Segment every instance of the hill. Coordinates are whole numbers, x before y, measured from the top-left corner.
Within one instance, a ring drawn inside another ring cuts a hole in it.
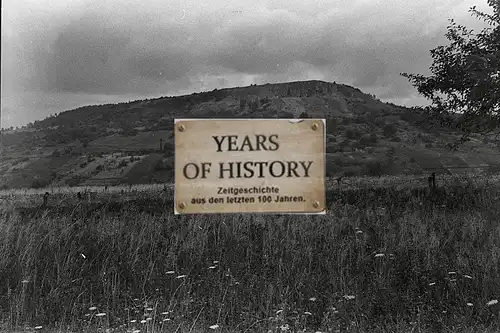
[[[404,107],[382,102],[374,96],[344,84],[312,80],[229,88],[181,96],[141,100],[126,103],[86,106],[49,117],[18,130],[3,131],[0,167],[0,187],[11,188],[75,185],[107,185],[168,182],[173,181],[173,122],[175,118],[325,118],[327,122],[327,176],[422,174],[433,171],[439,174],[452,174],[466,172],[484,173],[500,171],[500,154],[498,142],[493,138],[473,139],[462,147],[459,152],[450,152],[445,145],[458,138],[459,134],[426,122],[421,109]]]

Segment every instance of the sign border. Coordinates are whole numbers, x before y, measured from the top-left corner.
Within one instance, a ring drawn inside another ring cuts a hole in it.
[[[174,119],[174,146],[175,144],[175,126],[178,122],[201,121],[226,121],[253,120],[280,121],[287,120],[292,123],[298,123],[307,120],[323,121],[323,151],[325,155],[323,160],[324,164],[323,169],[326,173],[326,119],[322,118],[181,118],[179,119]],[[213,215],[233,215],[237,214],[254,215],[326,215],[327,209],[326,190],[327,192],[326,181],[326,174],[323,176],[325,195],[325,201],[324,210],[319,212],[217,212],[195,213],[189,213],[179,212],[176,205],[177,201],[176,198],[177,196],[175,182],[175,174],[177,171],[174,167],[174,199],[173,203],[174,207],[174,215],[198,215],[202,214]],[[174,152],[174,161],[175,159],[175,150]]]

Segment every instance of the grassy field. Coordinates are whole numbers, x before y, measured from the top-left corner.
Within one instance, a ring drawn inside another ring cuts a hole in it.
[[[497,177],[473,178],[449,178],[443,181],[446,193],[416,195],[417,185],[425,185],[420,178],[354,178],[339,187],[332,183],[327,191],[329,210],[325,216],[257,215],[208,215],[176,216],[172,214],[173,190],[170,186],[165,192],[160,186],[95,189],[90,201],[77,202],[74,189],[4,191],[0,193],[0,309],[3,329],[13,331],[196,332],[499,332],[500,327],[500,184]],[[40,193],[51,192],[47,209],[40,209]]]

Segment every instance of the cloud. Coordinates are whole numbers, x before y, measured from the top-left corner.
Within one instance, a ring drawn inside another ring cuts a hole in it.
[[[64,100],[63,96],[82,102],[100,101],[108,97],[110,102],[136,97],[150,97],[256,83],[319,79],[350,84],[383,98],[405,100],[414,95],[415,89],[399,73],[404,71],[426,73],[430,64],[429,50],[446,42],[444,35],[449,17],[472,27],[481,26],[466,10],[475,3],[458,0],[426,0],[403,3],[397,0],[331,0],[319,1],[277,0],[263,1],[181,0],[140,2],[135,0],[113,1],[82,0],[70,2],[61,0],[48,2],[31,0],[20,2],[8,0],[2,12],[2,100],[10,110],[22,109],[9,120],[25,123],[35,116],[59,108],[61,112],[70,103],[52,102]]]

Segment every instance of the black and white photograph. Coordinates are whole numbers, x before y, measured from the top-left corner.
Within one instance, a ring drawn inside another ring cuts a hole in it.
[[[261,333],[492,333],[500,331],[500,0],[120,0],[5,0],[1,2],[0,221],[0,332],[75,333]]]

